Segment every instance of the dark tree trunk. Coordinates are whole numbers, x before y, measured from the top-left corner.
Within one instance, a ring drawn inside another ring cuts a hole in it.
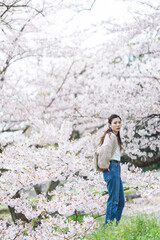
[[[34,184],[34,188],[37,195],[41,194],[42,193],[42,189],[40,184],[36,184],[35,186]]]
[[[135,166],[136,167],[142,167],[140,168],[152,166],[154,164],[159,164],[160,167],[160,155],[158,154],[152,158],[147,158],[147,160],[145,161],[140,160],[142,159],[137,159],[133,160],[129,157],[127,155],[123,155],[121,158],[121,162],[124,163],[130,163],[130,164]]]
[[[57,187],[60,182],[59,180],[57,181],[53,182],[55,181],[51,181],[51,182],[46,193],[47,200],[50,201],[52,197],[53,196],[48,194]]]
[[[24,214],[20,213],[16,213],[15,208],[13,207],[8,206],[8,207],[10,211],[13,222],[16,224],[16,220],[20,219],[21,220],[26,222],[30,222],[29,221]],[[20,195],[18,190],[17,192],[13,197],[13,199],[18,198],[20,198]]]

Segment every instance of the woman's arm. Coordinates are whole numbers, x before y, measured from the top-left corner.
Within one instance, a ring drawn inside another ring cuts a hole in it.
[[[117,137],[112,132],[110,136],[108,135],[110,134],[106,134],[104,141],[101,147],[97,150],[98,156],[98,166],[99,168],[104,170],[109,168],[110,160],[112,156],[113,152],[113,150],[116,146]]]

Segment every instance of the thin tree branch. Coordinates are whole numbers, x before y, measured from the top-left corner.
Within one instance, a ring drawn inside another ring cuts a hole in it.
[[[58,89],[56,93],[56,95],[59,93],[63,86],[65,82],[66,81],[72,67],[74,63],[74,61],[73,61],[68,70],[64,78],[62,83]],[[44,114],[46,111],[46,109],[50,107],[55,100],[55,96],[46,107],[45,111],[44,109]]]
[[[68,22],[69,22],[75,18],[80,12],[87,11],[91,11],[96,1],[97,0],[94,0],[89,8],[82,9],[77,11],[77,12],[73,17],[68,20]]]
[[[149,6],[151,8],[155,10],[160,10],[160,5],[159,5],[156,7],[155,7],[152,5],[148,3],[139,1],[140,4]]]
[[[142,76],[134,75],[135,76],[127,75],[122,75],[120,76],[116,75],[112,75],[113,77],[117,77],[130,78],[142,78],[155,79],[157,82],[158,80],[158,84],[160,79],[160,78],[159,78],[155,76],[144,76],[146,75]]]

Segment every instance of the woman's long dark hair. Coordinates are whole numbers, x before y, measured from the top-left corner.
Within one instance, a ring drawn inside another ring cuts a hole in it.
[[[100,139],[99,146],[101,146],[103,144],[104,140],[105,137],[107,133],[110,135],[112,131],[112,129],[110,126],[104,133],[101,137]],[[111,124],[113,119],[115,118],[119,118],[121,120],[120,116],[116,115],[117,114],[112,114],[108,119],[108,123]],[[122,148],[122,144],[120,135],[120,131],[117,132],[119,133],[115,136],[117,136],[118,144],[120,146],[120,150],[124,149]]]

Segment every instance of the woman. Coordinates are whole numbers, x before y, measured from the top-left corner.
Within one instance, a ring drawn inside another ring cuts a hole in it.
[[[109,128],[107,129],[103,135],[100,140],[99,146],[101,146],[98,153],[98,167],[100,171],[103,171],[103,177],[107,184],[108,193],[109,195],[107,203],[106,215],[105,224],[106,224],[116,219],[116,225],[120,221],[125,202],[123,187],[121,179],[121,169],[120,162],[122,146],[121,145],[120,131],[121,125],[121,119],[118,115],[114,114],[108,118],[108,124]]]

